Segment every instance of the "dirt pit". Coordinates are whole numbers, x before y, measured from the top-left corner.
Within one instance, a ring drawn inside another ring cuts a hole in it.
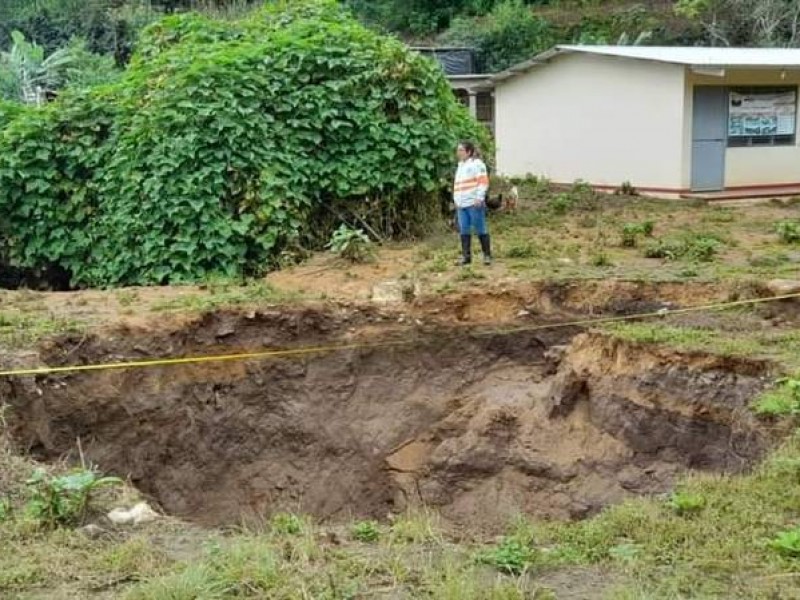
[[[63,340],[41,351],[46,364],[76,364],[173,355],[193,355],[335,343],[377,343],[401,337],[413,343],[283,358],[14,379],[0,382],[0,401],[12,405],[10,427],[20,447],[47,461],[78,452],[104,471],[127,477],[169,513],[208,525],[224,525],[279,510],[300,511],[329,521],[355,517],[384,517],[414,504],[435,507],[450,521],[479,528],[494,529],[519,512],[546,518],[582,518],[629,496],[666,492],[685,471],[740,472],[762,456],[770,441],[746,408],[766,383],[767,364],[701,355],[682,355],[571,328],[477,336],[449,327],[400,326],[395,319],[366,312],[301,310],[285,312],[219,313],[170,331],[127,332]]]

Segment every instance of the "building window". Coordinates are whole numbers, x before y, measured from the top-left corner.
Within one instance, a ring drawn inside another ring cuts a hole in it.
[[[735,147],[795,145],[796,138],[797,87],[755,87],[751,88],[733,88],[729,90],[728,147]]]

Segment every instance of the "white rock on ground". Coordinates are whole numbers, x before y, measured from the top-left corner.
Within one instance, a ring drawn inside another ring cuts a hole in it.
[[[107,516],[110,521],[116,525],[138,525],[154,521],[160,518],[160,515],[153,510],[146,502],[140,502],[130,509],[120,508],[113,509]]]
[[[386,281],[373,286],[372,291],[372,301],[376,303],[383,304],[399,303],[413,299],[421,294],[421,289],[418,283],[396,281]]]
[[[800,280],[773,279],[766,284],[767,289],[772,293],[776,295],[786,295],[800,293]]]

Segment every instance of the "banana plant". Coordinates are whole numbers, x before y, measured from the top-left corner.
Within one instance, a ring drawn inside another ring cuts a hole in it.
[[[0,52],[0,90],[8,99],[20,101],[27,104],[41,105],[45,100],[48,93],[58,89],[63,80],[65,70],[74,58],[69,48],[62,48],[45,57],[43,48],[37,44],[27,41],[22,33],[15,30],[12,34],[12,45],[8,51]]]

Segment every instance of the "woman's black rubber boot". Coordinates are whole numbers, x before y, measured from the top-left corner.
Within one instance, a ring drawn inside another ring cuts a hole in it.
[[[471,235],[461,235],[462,256],[457,263],[459,266],[463,266],[470,265],[472,261],[471,250]]]
[[[483,255],[483,261],[484,265],[491,265],[492,261],[491,250],[491,243],[489,234],[486,234],[479,236],[479,238]]]

